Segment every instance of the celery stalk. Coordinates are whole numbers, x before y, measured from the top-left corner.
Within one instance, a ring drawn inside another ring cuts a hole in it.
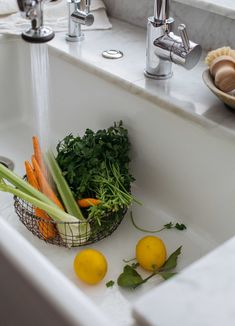
[[[79,225],[76,218],[65,212],[58,207],[41,201],[36,198],[29,195],[18,189],[6,184],[0,183],[0,189],[1,191],[10,193],[30,203],[34,206],[39,208],[47,212],[51,216],[54,221],[59,222],[66,222],[64,223],[57,223],[56,225],[59,232],[61,236],[65,243],[68,239],[68,236],[71,240],[69,242],[73,241],[76,242],[85,243],[89,238],[90,232],[90,228],[89,223],[83,222]]]
[[[67,181],[65,179],[52,151],[48,151],[45,156],[45,160],[54,181],[56,185],[58,191],[62,199],[64,205],[68,213],[76,217],[81,221],[85,221],[85,219],[78,205],[75,200],[71,190],[68,185]]]
[[[10,183],[12,184],[20,190],[27,194],[32,196],[50,205],[57,207],[57,205],[53,202],[46,196],[42,193],[37,190],[33,187],[27,182],[25,181],[15,173],[11,171],[7,168],[4,165],[0,164],[0,178],[4,178],[5,179]]]
[[[57,228],[61,236],[65,243],[66,243],[69,238],[75,242],[85,243],[89,239],[90,233],[90,227],[89,223],[85,219],[80,224],[75,217],[63,211],[46,196],[42,193],[34,188],[29,184],[25,181],[21,179],[18,175],[8,169],[4,166],[0,164],[0,191],[7,192],[17,196],[18,197],[29,202],[34,206],[39,208],[45,211],[50,215],[53,220],[57,222]],[[10,183],[18,188],[15,188],[11,186],[6,184],[3,179],[7,180]]]

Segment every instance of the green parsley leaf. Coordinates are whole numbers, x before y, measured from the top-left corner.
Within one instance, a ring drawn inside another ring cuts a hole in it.
[[[168,271],[164,272],[165,271],[157,273],[165,280],[167,280],[172,277],[176,275],[178,273],[174,272],[166,272]]]
[[[181,254],[181,250],[182,246],[180,246],[176,251],[172,253],[162,267],[161,266],[160,272],[164,271],[168,271],[174,269],[177,265],[178,256]]]
[[[132,267],[128,265],[126,265],[123,270],[123,272],[118,278],[117,282],[120,287],[127,288],[135,288],[143,282],[143,279],[137,271]]]
[[[164,225],[164,227],[165,229],[169,229],[173,228],[173,224],[174,223],[170,222]]]
[[[97,198],[101,200],[101,204],[96,206],[91,206],[84,211],[92,225],[93,234],[102,232],[104,228],[108,229],[116,222],[112,219],[120,220],[120,214],[134,202],[138,202],[130,193],[131,184],[134,178],[129,172],[130,154],[131,145],[128,136],[128,130],[123,127],[122,120],[107,129],[96,130],[95,132],[87,128],[83,136],[68,134],[57,146],[57,155],[56,159],[69,186],[73,194],[76,199],[87,198]]]
[[[187,229],[187,227],[183,224],[176,223],[175,227],[176,229],[181,231]]]
[[[110,281],[106,283],[106,287],[109,288],[110,287],[114,287],[112,286],[116,283],[112,280],[110,280]]]
[[[178,224],[180,223],[173,224],[175,223],[170,222],[164,225],[163,226],[162,228],[155,230],[148,230],[138,226],[134,220],[132,211],[130,211],[130,215],[133,226],[137,229],[142,232],[149,233],[158,233],[166,229],[176,229],[181,231],[187,229],[185,225],[183,224]]]

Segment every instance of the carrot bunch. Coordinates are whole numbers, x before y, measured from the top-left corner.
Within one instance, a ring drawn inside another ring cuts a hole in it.
[[[27,179],[30,185],[31,185],[36,189],[40,191],[46,195],[50,199],[60,208],[64,211],[64,207],[56,195],[50,184],[48,180],[48,173],[45,165],[43,159],[43,157],[39,142],[38,137],[34,136],[32,139],[33,143],[34,155],[32,155],[32,166],[29,160],[25,161],[25,167]],[[57,231],[54,225],[50,223],[51,219],[46,212],[39,208],[35,207],[35,215],[43,220],[38,222],[39,230],[42,236],[46,239],[52,239],[56,237]]]

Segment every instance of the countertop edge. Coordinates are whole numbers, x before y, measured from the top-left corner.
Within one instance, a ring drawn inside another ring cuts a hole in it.
[[[2,219],[0,214],[0,244],[2,252],[7,255],[9,260],[17,269],[23,273],[39,292],[41,292],[67,319],[72,325],[76,325],[80,323],[85,326],[95,321],[96,325],[108,326],[111,322],[102,313],[94,303],[79,289],[69,280],[55,267],[34,247],[20,234]],[[77,303],[81,309],[79,314],[77,314]],[[18,251],[14,249],[18,247]],[[43,275],[47,275],[46,279]],[[59,283],[61,287],[57,287]],[[69,296],[70,300],[66,300]]]
[[[104,70],[100,67],[89,62],[81,59],[76,58],[59,48],[54,45],[50,44],[49,47],[49,51],[53,54],[71,64],[75,65],[83,70],[114,84],[119,87],[154,104],[160,108],[165,110],[178,116],[197,125],[201,128],[205,130],[210,131],[211,135],[226,139],[226,140],[234,142],[235,134],[229,129],[225,127],[202,116],[192,112],[188,112],[183,109],[179,106],[169,102],[165,99],[144,89],[139,86],[133,81],[129,81]],[[140,80],[135,81],[139,83]],[[144,75],[142,80],[144,80]]]

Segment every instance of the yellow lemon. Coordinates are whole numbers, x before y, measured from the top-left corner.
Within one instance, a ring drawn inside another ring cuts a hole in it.
[[[140,239],[136,246],[136,258],[141,267],[149,271],[153,271],[156,267],[158,268],[162,267],[166,260],[167,252],[166,253],[166,248],[163,241],[159,238],[154,236],[147,236],[141,239]]]
[[[74,260],[74,269],[77,276],[83,281],[88,284],[94,285],[95,284],[99,283],[104,277],[107,271],[107,263],[106,259],[102,253],[96,250],[92,249],[87,249],[83,250],[77,254]]]

